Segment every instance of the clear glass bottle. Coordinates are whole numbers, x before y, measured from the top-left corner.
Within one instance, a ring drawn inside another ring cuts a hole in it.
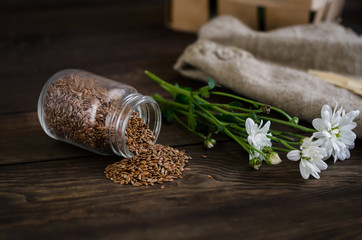
[[[67,69],[55,73],[46,83],[41,92],[38,102],[38,115],[40,123],[45,132],[51,137],[103,155],[107,155],[116,154],[127,158],[133,156],[133,153],[128,150],[126,143],[126,130],[129,118],[133,112],[137,112],[139,117],[146,123],[153,132],[156,141],[160,131],[161,125],[161,114],[160,109],[156,101],[152,98],[141,94],[132,86],[119,82],[114,81],[92,73],[81,70],[73,69]]]

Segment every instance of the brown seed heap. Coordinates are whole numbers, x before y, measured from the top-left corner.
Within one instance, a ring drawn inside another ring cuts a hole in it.
[[[144,122],[135,114],[132,115],[128,124],[126,136],[128,149],[134,153],[134,156],[109,165],[105,168],[105,176],[115,183],[124,184],[132,184],[133,186],[154,185],[154,183],[161,183],[171,181],[177,178],[182,178],[182,173],[185,169],[185,165],[191,157],[187,156],[184,151],[180,151],[171,147],[153,143],[154,138],[155,138],[152,132]]]
[[[148,148],[149,145],[153,145],[153,143],[155,139],[155,137],[152,131],[150,130],[148,125],[142,121],[143,120],[139,117],[137,112],[133,112],[131,115],[127,125],[125,137],[126,137],[126,143],[127,147],[130,151],[136,155],[139,155],[140,151]]]

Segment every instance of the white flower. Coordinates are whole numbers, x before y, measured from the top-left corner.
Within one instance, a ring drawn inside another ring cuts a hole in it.
[[[259,126],[250,118],[249,117],[246,121],[245,128],[246,126],[246,131],[248,134],[248,140],[249,144],[256,148],[258,150],[262,151],[263,148],[268,146],[269,148],[272,144],[271,143],[271,139],[267,137],[267,135],[272,136],[270,135],[272,134],[268,133],[270,126],[270,121],[269,121],[262,127],[263,123],[262,119],[261,122]],[[265,158],[257,152],[254,152],[254,156],[250,156],[251,158],[254,157],[261,157],[263,161]]]
[[[359,114],[359,110],[351,111],[346,114],[342,107],[336,112],[337,104],[333,112],[329,105],[323,105],[321,112],[321,118],[317,118],[312,121],[312,125],[318,132],[312,134],[317,138],[323,139],[327,152],[327,158],[333,155],[335,163],[338,159],[342,161],[349,158],[350,154],[349,149],[352,149],[354,146],[354,142],[356,138],[356,134],[351,131],[358,125],[353,121]]]
[[[300,145],[300,150],[292,150],[287,154],[287,158],[292,161],[296,161],[300,160],[300,164],[299,166],[301,175],[304,179],[308,179],[310,175],[318,179],[320,178],[319,174],[323,170],[327,169],[328,165],[322,159],[326,157],[326,148],[322,147],[323,141],[321,140],[313,141],[313,137],[309,138],[304,138],[301,147]]]
[[[266,162],[271,165],[277,165],[281,163],[282,161],[279,156],[277,152],[273,152],[267,155],[267,157]]]
[[[213,148],[215,146],[216,142],[216,140],[214,139],[208,139],[204,141],[204,147],[208,149]]]

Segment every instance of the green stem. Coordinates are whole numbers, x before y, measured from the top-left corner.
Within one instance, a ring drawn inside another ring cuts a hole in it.
[[[267,135],[267,137],[268,137],[276,142],[278,142],[282,144],[286,147],[291,150],[295,150],[297,148],[295,148],[289,144],[285,141],[281,139],[277,138],[276,137]]]
[[[301,139],[305,137],[305,136],[295,133],[289,132],[282,132],[283,135],[287,135],[296,137]]]
[[[161,103],[165,104],[169,106],[174,106],[174,107],[186,110],[188,110],[188,105],[182,104],[177,102],[164,99],[161,95],[157,94],[156,94],[152,96],[159,104]]]
[[[251,149],[258,152],[259,153],[265,157],[267,156],[262,152],[252,146],[248,146],[247,144],[240,140],[240,138],[231,133],[228,128],[213,115],[199,104],[195,102],[196,107],[197,106],[212,119],[215,123],[221,127],[222,132],[223,132],[227,135],[233,139],[240,145],[250,154],[251,154]]]
[[[252,150],[256,152],[257,152],[265,158],[267,158],[267,155],[261,151],[255,148],[254,146],[247,144],[244,142],[238,137],[231,132],[230,131],[229,129],[225,127],[224,130],[224,132],[225,134],[233,139],[240,145],[251,155],[252,155],[251,149]]]
[[[207,137],[200,133],[192,129],[178,118],[175,114],[174,116],[176,121],[181,125],[187,129],[192,133],[200,137],[204,140],[208,139],[207,138]]]
[[[317,130],[313,129],[299,125],[292,123],[277,119],[264,116],[259,116],[259,118],[266,120],[267,120],[281,124],[298,129],[299,129],[305,132],[312,132],[310,133],[317,132],[315,131]]]
[[[181,88],[175,86],[167,82],[150,72],[146,70],[145,73],[147,76],[158,83],[168,91],[172,93],[178,93],[183,94],[187,96],[190,96],[191,94],[191,92]],[[172,89],[173,91],[169,90]]]
[[[256,113],[260,113],[264,111],[257,109],[259,110],[255,110],[243,108],[235,106],[233,106],[226,104],[209,103],[204,103],[201,105],[205,106],[209,106],[213,107],[213,106],[217,107],[221,107],[229,109],[237,110],[247,112]]]
[[[288,141],[294,141],[294,139],[288,136],[283,135],[281,132],[273,130],[268,131],[273,134],[272,135],[276,137],[281,138]]]
[[[282,148],[276,147],[272,147],[272,150],[277,151],[289,152],[291,150]]]
[[[205,104],[206,104],[210,105],[212,109],[221,113],[228,115],[234,116],[236,120],[238,120],[240,122],[245,123],[245,119],[241,119],[241,118],[235,116],[239,116],[244,117],[249,116],[249,114],[233,113],[231,113],[221,108],[214,106],[211,104],[206,100],[202,98],[197,95],[195,95],[194,98],[199,101]]]
[[[216,95],[224,96],[229,97],[242,101],[252,104],[255,106],[256,105],[260,107],[265,106],[265,104],[240,97],[232,94],[220,92],[215,91],[211,91],[210,93]],[[289,122],[292,118],[287,113],[280,109],[272,106],[270,106],[270,110],[271,109],[281,114],[287,118]]]
[[[231,125],[230,126],[230,131],[234,134],[240,137],[243,137],[245,140],[245,142],[248,137],[248,135],[242,132],[235,128]]]
[[[204,114],[201,113],[197,111],[194,113],[208,121],[209,122],[217,128],[218,128],[219,125],[214,122],[213,119],[212,119]],[[185,116],[188,116],[188,112],[178,109],[174,109],[174,111],[181,114]],[[210,124],[208,123],[202,122],[204,123],[210,126]]]
[[[208,111],[201,106],[199,104],[195,103],[205,114],[206,112],[206,116],[203,114],[199,112],[197,112],[195,113],[203,117],[217,126],[222,126],[222,132],[223,132],[228,136],[235,140],[238,144],[242,146],[244,150],[245,150],[250,154],[252,154],[251,150],[258,152],[266,158],[266,154],[259,150],[245,143],[238,137],[231,133],[228,128],[224,126],[225,124],[221,122],[216,118]],[[189,114],[185,112],[183,114],[187,115]]]

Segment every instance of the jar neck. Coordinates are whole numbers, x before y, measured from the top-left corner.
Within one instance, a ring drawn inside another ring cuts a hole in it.
[[[110,144],[112,149],[115,154],[128,158],[133,156],[133,153],[129,151],[127,147],[126,140],[126,131],[129,120],[133,112],[137,112],[142,121],[147,124],[152,131],[155,137],[154,142],[156,142],[161,128],[161,113],[160,108],[156,101],[151,97],[143,95],[139,93],[132,93],[126,97],[119,103],[114,112],[112,118],[111,123],[110,134],[109,132],[110,140]]]

